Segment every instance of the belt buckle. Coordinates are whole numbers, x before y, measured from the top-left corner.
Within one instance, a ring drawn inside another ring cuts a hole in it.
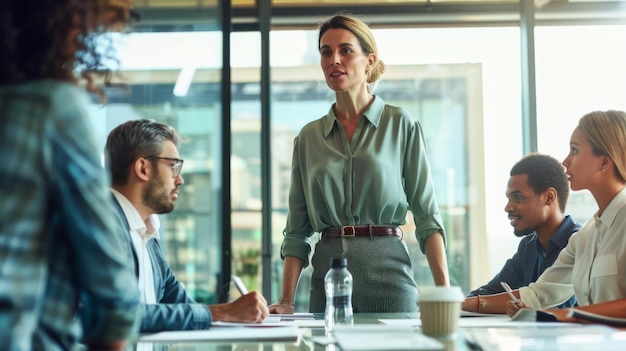
[[[356,231],[356,230],[355,226],[342,226],[341,229],[341,236],[344,237],[355,237]],[[351,229],[351,233],[347,232],[346,233],[346,229]]]

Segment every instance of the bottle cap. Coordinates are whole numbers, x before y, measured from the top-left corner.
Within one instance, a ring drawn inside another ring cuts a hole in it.
[[[347,258],[332,258],[330,263],[330,267],[333,268],[343,268],[347,267]]]

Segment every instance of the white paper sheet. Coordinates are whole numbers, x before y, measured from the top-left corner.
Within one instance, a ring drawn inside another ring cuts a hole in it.
[[[296,312],[298,313],[288,314],[272,314],[269,316],[275,316],[280,317],[281,320],[289,320],[310,319],[315,319],[315,315],[316,314],[312,313]]]
[[[461,311],[461,317],[491,317],[504,316],[504,314],[496,314],[484,313],[465,311]]]
[[[287,326],[308,327],[312,328],[319,327],[324,327],[324,320],[304,319],[296,320],[264,321],[261,323],[248,323],[226,322],[217,321],[212,323],[213,326],[220,327],[282,327]]]
[[[541,322],[519,321],[513,321],[506,315],[495,316],[476,318],[460,318],[458,323],[459,327],[467,328],[476,327],[530,327],[539,325],[543,326],[566,325],[577,325],[573,324],[560,322]],[[421,327],[421,319],[378,319],[379,322],[386,325],[396,327]]]
[[[358,350],[363,351],[388,350],[443,350],[444,346],[438,341],[423,334],[416,332],[413,328],[401,327],[400,328],[381,325],[354,325],[356,326],[338,328],[333,332],[333,336],[340,347],[342,351]]]
[[[242,341],[246,340],[259,341],[277,341],[282,340],[287,341],[291,340],[296,341],[302,334],[304,330],[294,326],[268,327],[259,326],[257,327],[213,327],[209,330],[179,331],[174,331],[162,332],[151,334],[144,334],[140,336],[139,342],[161,342],[184,341]]]

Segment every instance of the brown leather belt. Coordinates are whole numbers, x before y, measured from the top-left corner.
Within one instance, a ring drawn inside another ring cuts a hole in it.
[[[386,236],[394,236],[402,238],[402,232],[400,228],[395,226],[373,226],[349,226],[333,227],[322,230],[321,235],[322,238],[334,238],[357,237]]]

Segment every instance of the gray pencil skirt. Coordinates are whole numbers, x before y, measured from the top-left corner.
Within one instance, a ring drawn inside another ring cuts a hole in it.
[[[382,237],[370,237],[332,238],[322,239],[316,244],[314,254],[311,261],[313,269],[311,281],[310,306],[310,312],[325,312],[325,300],[324,278],[330,266],[330,258],[346,257],[348,261],[348,269],[353,277],[353,288],[352,301],[354,313],[393,312],[418,312],[417,299],[418,295],[417,286],[413,277],[413,271],[407,247],[404,241],[396,237],[390,236]]]

